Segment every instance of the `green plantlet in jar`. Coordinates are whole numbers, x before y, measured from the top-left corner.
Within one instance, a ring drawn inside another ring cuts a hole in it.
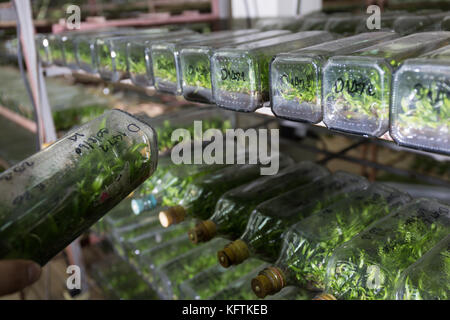
[[[104,115],[72,131],[46,149],[15,165],[0,175],[0,183],[2,208],[0,212],[0,258],[5,259],[30,259],[43,265],[116,205],[153,173],[157,163],[157,150],[155,132],[148,125],[122,111],[114,110],[103,113]]]
[[[287,52],[306,47],[332,39],[332,35],[324,31],[309,31],[281,36],[276,38],[263,40],[237,46],[233,48],[224,48],[216,50],[211,59],[211,73],[213,93],[213,98],[217,105],[223,108],[237,111],[248,112],[252,112],[263,106],[263,104],[269,101],[269,66],[273,56],[281,52]]]
[[[283,244],[282,235],[289,227],[303,219],[320,211],[336,202],[349,198],[351,194],[367,188],[369,182],[365,179],[348,173],[338,171],[331,175],[327,175],[312,182],[260,204],[251,214],[245,230],[240,238],[229,244],[222,250],[218,252],[219,262],[225,267],[241,263],[249,257],[258,258],[268,262],[275,262]]]
[[[447,154],[450,154],[450,84],[449,80],[450,72],[450,46],[445,47],[421,56],[415,59],[407,60],[397,71],[394,76],[392,98],[390,132],[392,137],[398,144],[414,148]]]
[[[311,162],[306,161],[289,166],[278,173],[278,174],[258,179],[231,190],[224,194],[218,201],[213,214],[206,220],[199,222],[194,229],[189,232],[189,236],[194,243],[208,241],[214,237],[219,236],[232,240],[237,239],[244,231],[248,222],[250,215],[257,205],[269,199],[273,198],[300,186],[305,185],[322,177],[328,174],[328,171],[324,168]]]
[[[418,260],[404,271],[399,279],[396,283],[394,291],[395,298],[399,300],[448,300],[450,297],[450,236],[447,236]]]
[[[282,53],[276,56],[271,63],[270,78],[271,107],[274,114],[278,117],[296,121],[303,121],[313,123],[322,122],[323,112],[322,81],[323,73],[323,67],[329,58],[336,55],[348,54],[369,46],[397,37],[396,33],[388,32],[375,32],[373,33],[365,33],[350,37],[324,43],[287,53]]]
[[[450,42],[450,32],[426,32],[411,35],[372,46],[347,56],[338,56],[330,58],[324,69],[323,85],[324,107],[324,123],[329,129],[342,131],[361,135],[378,137],[384,134],[389,128],[389,110],[391,95],[391,81],[393,73],[405,59],[413,57],[446,45]]]
[[[406,205],[375,223],[348,242],[337,248],[328,262],[326,279],[327,285],[326,291],[339,299],[362,299],[366,300],[385,299],[394,299],[394,287],[404,270],[415,262],[441,240],[449,234],[450,228],[450,208],[434,200],[428,199],[418,199]]]
[[[260,297],[276,293],[286,286],[291,285],[314,289],[325,289],[325,281],[327,260],[338,246],[352,238],[376,220],[385,216],[410,201],[410,197],[382,184],[374,184],[365,190],[351,195],[348,199],[344,199],[300,221],[287,230],[283,237],[283,246],[278,259],[274,266],[264,269],[252,281],[252,286],[256,295]]]

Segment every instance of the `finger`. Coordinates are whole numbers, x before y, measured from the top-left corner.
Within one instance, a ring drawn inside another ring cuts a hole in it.
[[[38,280],[41,273],[41,269],[39,265],[34,262],[25,260],[0,260],[0,296],[12,293],[19,291]]]

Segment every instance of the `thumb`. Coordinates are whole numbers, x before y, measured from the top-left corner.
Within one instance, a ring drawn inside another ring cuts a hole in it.
[[[0,296],[13,293],[21,290],[26,287],[30,285],[39,279],[41,272],[41,267],[33,261],[23,260],[0,260]]]

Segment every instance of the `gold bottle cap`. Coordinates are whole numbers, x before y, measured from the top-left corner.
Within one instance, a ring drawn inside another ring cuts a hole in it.
[[[216,234],[216,225],[213,221],[209,220],[205,220],[198,223],[197,224],[194,228],[188,231],[188,235],[191,242],[195,244],[199,243],[200,242],[205,242],[211,240]]]
[[[172,207],[167,208],[169,209],[164,210],[159,213],[159,219],[162,226],[167,228],[168,227],[174,224],[177,224],[185,220],[186,211],[185,210],[182,206],[174,206]]]
[[[313,300],[338,300],[333,295],[326,293],[322,293],[318,295],[313,298]]]
[[[260,298],[264,298],[268,295],[272,295],[280,291],[286,285],[285,278],[283,272],[279,268],[273,267],[269,267],[262,270],[256,277],[252,279],[251,283],[252,289],[256,295]]]
[[[223,267],[227,268],[233,265],[237,265],[243,262],[249,257],[250,253],[247,244],[239,239],[233,242],[232,242],[225,246],[222,250],[218,251],[218,258],[219,262]]]

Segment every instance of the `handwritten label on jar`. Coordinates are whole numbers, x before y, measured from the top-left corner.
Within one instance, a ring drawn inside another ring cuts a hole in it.
[[[374,87],[370,80],[348,80],[350,79],[345,80],[340,77],[334,82],[334,91],[337,93],[341,93],[345,91],[350,94],[354,95],[355,94],[361,95],[365,94],[370,96],[374,96],[376,92]]]
[[[87,137],[83,134],[79,133],[75,133],[68,138],[70,140],[76,142],[80,139],[85,139],[80,143],[78,144],[74,151],[79,155],[83,155],[83,151],[87,151],[92,150],[96,147],[100,148],[104,152],[109,152],[110,148],[115,146],[127,136],[127,133],[118,131],[113,134],[109,132],[108,128],[102,128],[94,135]],[[127,132],[132,133],[136,133],[140,131],[140,127],[134,123],[132,123],[127,126]]]
[[[226,80],[239,81],[246,81],[245,71],[238,71],[226,68],[222,68],[221,71],[221,79],[222,81]]]
[[[446,99],[450,99],[450,83],[437,82],[425,87],[421,82],[414,85],[414,90],[416,94],[412,101],[412,102],[427,101],[432,105],[438,108],[442,102],[443,104]]]

